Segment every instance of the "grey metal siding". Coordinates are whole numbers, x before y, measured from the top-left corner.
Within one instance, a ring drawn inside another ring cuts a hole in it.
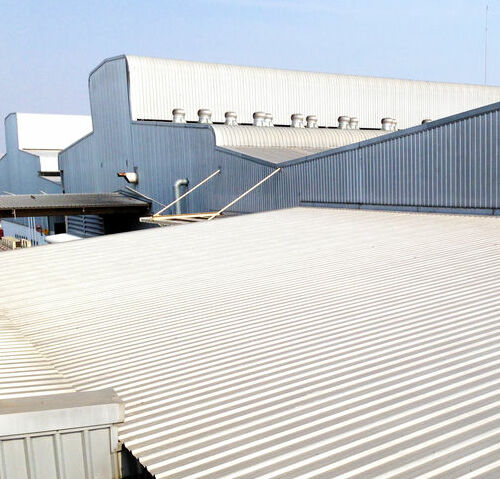
[[[418,127],[411,130],[390,135],[379,140],[318,155],[312,160],[288,165],[286,173],[293,177],[290,181],[301,192],[300,201],[311,204],[318,203],[430,207],[437,208],[500,208],[499,104],[495,104],[489,110],[429,127]]]
[[[42,191],[46,193],[60,193],[62,189],[61,185],[43,178],[38,175],[40,168],[40,159],[36,156],[18,149],[17,126],[16,114],[10,114],[5,120],[5,128],[7,152],[0,162],[0,194],[5,194],[4,191],[17,194],[24,194],[39,193]]]

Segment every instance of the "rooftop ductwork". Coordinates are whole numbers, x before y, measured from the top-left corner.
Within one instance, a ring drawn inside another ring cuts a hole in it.
[[[265,112],[257,111],[259,112],[254,112],[253,117],[253,125],[256,126],[265,126],[266,114]]]
[[[348,129],[351,118],[347,116],[340,116],[338,119],[338,128],[341,129]]]
[[[298,128],[302,128],[305,126],[304,123],[304,117],[303,115],[299,113],[296,113],[291,115],[291,127]]]
[[[235,112],[229,111],[225,113],[225,125],[233,126],[237,126],[238,125],[237,120],[237,115]]]
[[[273,121],[273,115],[270,113],[266,113],[265,116],[264,125],[267,126],[271,127],[274,126]]]
[[[173,119],[173,123],[186,123],[185,114],[185,113],[184,109],[178,108],[172,110]]]
[[[356,117],[351,117],[349,121],[349,128],[352,129],[359,129],[358,118]]]
[[[199,109],[197,113],[199,118],[198,122],[204,124],[211,124],[212,122],[212,113],[210,109]]]
[[[306,127],[309,128],[318,128],[318,120],[316,115],[308,115],[306,118]]]

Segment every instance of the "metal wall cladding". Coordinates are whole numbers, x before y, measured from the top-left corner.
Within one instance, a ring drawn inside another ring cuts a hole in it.
[[[111,428],[101,428],[70,431],[51,431],[41,434],[26,435],[22,437],[10,438],[0,438],[0,470],[3,479],[51,479],[55,478],[74,479],[119,479],[121,475],[119,470],[117,453],[112,451],[111,435],[116,436],[116,432],[111,433]]]
[[[259,181],[272,171],[272,166],[260,162],[250,161],[242,155],[233,155],[216,149],[214,134],[210,126],[195,124],[177,124],[157,122],[130,122],[127,78],[125,59],[119,58],[105,63],[91,74],[90,95],[94,132],[60,153],[60,163],[63,170],[65,193],[108,192],[122,189],[127,185],[123,179],[116,176],[118,171],[138,171],[139,183],[131,187],[165,204],[174,199],[174,184],[177,179],[187,178],[191,187],[221,167],[222,174],[183,201],[183,211],[197,212],[215,210],[221,208]],[[254,193],[237,205],[240,211],[249,212],[270,209],[275,200],[270,185],[264,185],[259,193]]]
[[[187,121],[196,121],[198,108],[208,108],[212,110],[214,122],[224,122],[224,112],[229,111],[237,112],[239,123],[252,123],[252,114],[258,110],[273,113],[275,124],[288,125],[292,113],[316,114],[320,126],[336,126],[338,115],[358,116],[360,126],[366,128],[378,128],[382,117],[395,117],[401,129],[417,125],[425,118],[438,119],[500,100],[500,87],[494,87],[342,75],[205,63],[132,56],[127,56],[130,84],[131,111],[132,119],[171,120],[173,108],[184,108]]]
[[[381,205],[406,207],[459,208],[500,208],[500,140],[499,129],[500,103],[471,114],[465,114],[446,122],[435,125],[429,124],[403,132],[395,133],[379,140],[318,155],[315,159],[290,165],[286,173],[292,176],[289,185],[293,183],[300,194],[300,201],[306,203]]]
[[[22,151],[17,148],[17,130],[16,115],[9,115],[6,119],[6,134],[7,152],[0,161],[0,193],[2,196],[6,192],[17,194],[27,194],[44,192],[47,193],[59,193],[63,190],[61,184],[46,179],[39,176],[40,166],[40,158],[35,155]]]

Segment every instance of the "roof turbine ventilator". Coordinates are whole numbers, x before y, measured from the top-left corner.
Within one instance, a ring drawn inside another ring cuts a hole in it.
[[[197,113],[199,118],[198,122],[204,124],[211,124],[212,122],[212,113],[210,109],[199,109]]]
[[[237,115],[236,113],[232,111],[229,111],[225,113],[225,125],[233,126],[237,126],[238,125],[237,120]]]
[[[351,117],[349,121],[349,129],[359,129],[359,122],[357,117]]]
[[[304,115],[303,115],[299,113],[295,113],[291,115],[291,127],[298,128],[303,128],[305,127],[304,122]]]
[[[265,126],[266,114],[265,112],[258,111],[253,113],[253,125],[256,126]]]
[[[395,120],[394,120],[391,118],[383,118],[381,121],[382,126],[381,129],[385,131],[393,131],[395,126]]]
[[[306,118],[306,128],[318,128],[318,119],[316,115],[308,115]]]
[[[264,122],[264,126],[268,126],[270,127],[274,126],[273,121],[273,115],[270,113],[266,113],[265,116]]]
[[[173,119],[173,123],[186,123],[185,114],[185,110],[180,108],[176,108],[172,110]]]
[[[338,118],[338,128],[341,129],[348,129],[349,127],[350,122],[351,118],[348,116],[341,116],[339,117]]]

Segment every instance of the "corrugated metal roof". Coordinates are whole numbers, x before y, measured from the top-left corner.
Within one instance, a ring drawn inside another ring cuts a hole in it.
[[[2,275],[10,280],[2,284],[0,311],[8,312],[9,318],[79,391],[113,387],[126,403],[126,418],[119,437],[157,478],[390,478],[497,477],[500,470],[500,295],[500,223],[497,218],[427,215],[319,209],[301,209],[242,216],[177,228],[142,231],[22,251],[2,257]],[[33,274],[47,264],[42,281],[33,281]]]
[[[272,147],[295,148],[317,148],[328,149],[350,144],[377,137],[388,133],[387,131],[377,130],[306,128],[278,127],[259,127],[243,125],[238,126],[212,125],[218,146],[231,147]]]
[[[256,110],[273,113],[275,124],[286,125],[290,123],[290,115],[294,113],[317,114],[320,126],[336,126],[338,115],[357,116],[362,128],[379,128],[381,117],[395,117],[401,129],[419,124],[425,118],[436,119],[495,102],[500,101],[500,87],[417,81],[295,71],[221,64],[193,62],[128,55],[130,107],[133,120],[172,120],[172,108],[185,108],[187,121],[197,121],[197,109],[206,108],[212,109],[214,122],[223,122],[225,111],[236,111],[240,123],[252,123],[252,115]]]
[[[18,136],[18,148],[25,150],[62,150],[92,131],[92,120],[90,116],[80,115],[29,114],[27,113],[16,113]]]
[[[0,399],[70,392],[74,391],[71,385],[54,367],[8,320],[0,308]]]
[[[231,151],[267,161],[271,163],[279,164],[286,161],[293,160],[325,151],[323,148],[298,148],[288,147],[284,148],[274,147],[223,147]]]
[[[69,208],[92,207],[123,207],[134,206],[145,207],[149,204],[144,201],[117,193],[87,193],[85,194],[64,194],[0,195],[0,210],[5,209],[14,209],[18,210],[25,209],[54,208]]]
[[[212,125],[216,141],[216,145],[251,156],[275,163],[286,161],[310,155],[335,148],[377,137],[388,133],[387,131],[377,130],[306,128],[278,127],[259,127],[243,125],[236,126]]]

